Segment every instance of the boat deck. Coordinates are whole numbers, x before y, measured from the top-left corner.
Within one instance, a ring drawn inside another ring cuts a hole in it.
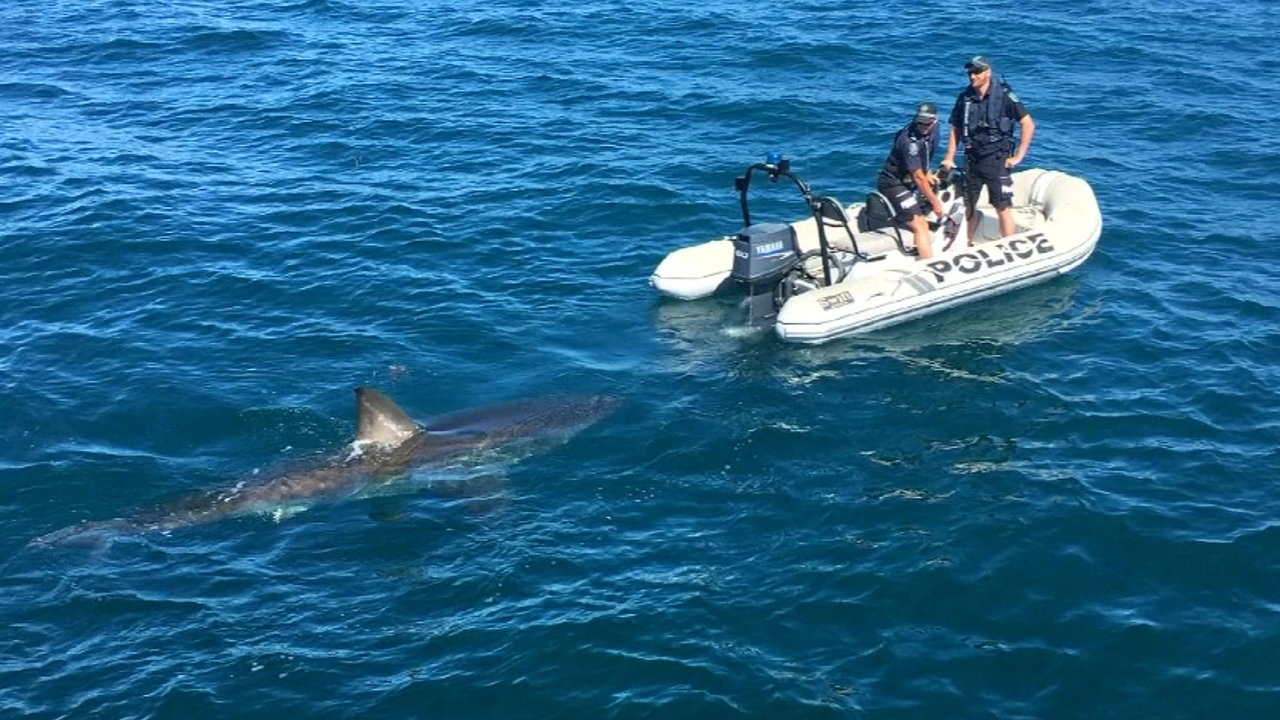
[[[859,250],[871,256],[897,254],[901,251],[893,227],[870,230],[861,230],[855,227],[853,234]],[[998,217],[994,208],[987,206],[978,208],[979,218],[976,242],[996,240],[1001,238]],[[1030,205],[1013,207],[1016,232],[1023,233],[1042,227],[1046,218],[1039,209]],[[827,226],[827,240],[833,247],[849,250],[853,249],[848,232],[842,227]],[[911,229],[905,225],[898,228],[903,245],[909,249],[915,246]],[[850,214],[856,214],[860,207],[850,209]],[[935,253],[945,249],[934,247]]]

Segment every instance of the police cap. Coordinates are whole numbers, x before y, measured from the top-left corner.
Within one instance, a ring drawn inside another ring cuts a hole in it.
[[[969,71],[981,72],[990,69],[992,65],[989,59],[984,56],[978,55],[975,56],[965,63],[965,69]]]
[[[914,118],[914,121],[918,123],[930,123],[936,121],[937,117],[937,109],[934,103],[930,102],[922,102],[917,105]]]

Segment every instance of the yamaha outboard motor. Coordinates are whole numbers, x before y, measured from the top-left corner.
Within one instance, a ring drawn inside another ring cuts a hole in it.
[[[782,223],[761,223],[745,227],[734,239],[734,258],[731,278],[746,285],[748,297],[749,321],[753,325],[771,322],[778,312],[775,303],[775,290],[785,277],[800,262],[795,230],[791,225]]]
[[[764,173],[772,184],[782,177],[792,180],[808,202],[810,198],[809,187],[791,172],[791,160],[776,152],[770,152],[765,163],[752,164],[742,176],[735,179],[735,187],[739,194],[744,228],[734,239],[734,257],[731,278],[747,288],[750,325],[770,323],[776,315],[775,290],[787,275],[800,261],[799,250],[794,229],[790,225],[781,223],[752,223],[748,199],[748,193],[753,173]]]
[[[802,268],[799,274],[811,281],[809,287],[830,286],[833,281],[833,267],[838,273],[837,281],[845,276],[849,266],[835,263],[826,235],[826,226],[830,224],[844,227],[853,246],[849,262],[872,259],[860,252],[846,213],[835,198],[813,196],[808,185],[791,171],[791,161],[778,153],[769,153],[766,163],[752,164],[745,174],[734,181],[739,192],[744,228],[734,239],[734,257],[731,278],[747,286],[750,324],[755,325],[773,321],[780,305],[795,291],[793,271],[813,257],[821,258],[822,277],[815,277]],[[751,177],[754,172],[762,172],[775,184],[780,177],[790,179],[801,193],[809,210],[814,216],[818,233],[818,249],[801,254],[794,228],[790,224],[774,223],[752,224],[748,198]]]

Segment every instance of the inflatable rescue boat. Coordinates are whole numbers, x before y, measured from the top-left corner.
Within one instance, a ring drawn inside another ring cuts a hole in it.
[[[979,219],[974,238],[968,238],[960,172],[942,178],[938,191],[945,216],[931,219],[933,258],[919,260],[910,229],[893,222],[891,204],[875,191],[861,203],[845,206],[831,197],[814,195],[806,183],[791,172],[790,161],[772,154],[767,162],[754,164],[737,181],[744,227],[738,234],[674,250],[661,261],[649,280],[662,294],[688,301],[727,292],[743,292],[750,324],[771,326],[781,340],[814,343],[878,329],[1044,281],[1076,268],[1091,255],[1101,234],[1102,220],[1096,197],[1087,181],[1058,171],[1031,169],[1013,173],[1015,234],[1001,238],[996,212],[981,193],[976,206]],[[747,196],[753,174],[762,173],[772,181],[788,179],[797,187],[809,207],[809,217],[790,223],[753,223]]]

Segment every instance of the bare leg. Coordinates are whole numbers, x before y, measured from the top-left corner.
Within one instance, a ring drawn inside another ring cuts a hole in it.
[[[999,221],[1001,237],[1007,237],[1016,233],[1016,226],[1011,208],[1005,208],[997,211]]]
[[[915,245],[918,251],[918,259],[923,260],[931,258],[933,256],[931,244],[931,239],[926,218],[921,215],[917,215],[912,218],[911,225],[914,237]]]

